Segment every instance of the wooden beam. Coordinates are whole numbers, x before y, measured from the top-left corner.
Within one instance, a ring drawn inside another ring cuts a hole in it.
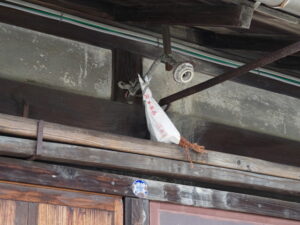
[[[177,5],[176,4],[169,7],[159,5],[154,7],[150,6],[142,8],[125,7],[117,2],[113,3],[103,2],[90,2],[88,3],[81,0],[71,1],[65,1],[59,4],[53,0],[26,0],[29,2],[56,10],[61,11],[82,17],[91,19],[95,21],[98,21],[102,19],[106,19],[124,22],[127,21],[166,24],[196,25],[207,26],[229,27],[240,28],[249,28],[250,26],[253,14],[253,8],[245,5],[237,5],[231,4],[227,6],[210,6],[202,4],[196,4],[187,6]]]
[[[274,27],[287,33],[294,35],[300,35],[300,18],[294,15],[289,14],[280,10],[274,9],[273,8],[262,5],[260,5],[256,10],[256,12],[253,18],[253,22],[261,23],[262,24],[266,26]]]
[[[101,195],[93,193],[84,192],[76,191],[71,191],[63,189],[55,188],[45,188],[41,186],[31,185],[19,184],[12,182],[6,182],[0,181],[0,199],[14,200],[19,201],[39,203],[44,203],[57,205],[61,205],[81,208],[96,209],[110,211],[114,212],[116,205],[122,204],[121,199],[117,197],[106,195]]]
[[[102,19],[112,20],[113,19],[112,15],[113,11],[113,5],[109,3],[101,2],[101,4],[97,4],[96,2],[87,2],[83,0],[74,0],[70,1],[66,0],[59,2],[55,0],[26,0],[26,2],[28,2],[48,8],[67,13],[77,16],[96,21],[98,21]]]
[[[249,172],[198,164],[194,164],[192,169],[190,163],[186,162],[136,154],[120,152],[103,149],[99,149],[47,142],[43,142],[43,148],[39,149],[36,155],[34,154],[35,150],[35,141],[24,139],[0,136],[0,156],[4,150],[5,155],[8,155],[6,148],[12,149],[17,148],[22,149],[21,142],[26,152],[31,146],[31,154],[27,158],[34,155],[34,159],[52,162],[58,162],[66,164],[88,166],[133,172],[150,175],[156,175],[184,180],[189,180],[231,187],[243,188],[261,191],[266,191],[274,193],[280,193],[286,195],[295,195],[300,196],[300,180],[282,178],[257,174]]]
[[[124,218],[125,216],[125,225],[150,225],[150,207],[149,200],[145,199],[141,199],[135,198],[126,197],[125,200],[124,207],[125,213]]]
[[[124,176],[105,173],[97,171],[93,171],[63,166],[46,164],[42,163],[4,158],[0,158],[0,180],[4,181],[19,182],[47,186],[102,193],[132,197],[135,197],[132,191],[131,186],[138,178]],[[300,203],[272,199],[248,195],[190,186],[150,180],[144,180],[147,184],[148,190],[148,194],[145,199],[156,201],[168,202],[176,204],[187,205],[199,207],[220,209],[275,217],[291,219],[300,221]]]
[[[231,49],[245,50],[272,51],[279,49],[296,42],[300,38],[295,37],[291,38],[265,37],[256,36],[242,35],[219,34],[211,31],[195,30],[195,36],[198,32],[199,38],[199,44],[210,48]]]
[[[115,150],[121,152],[127,152],[131,153],[158,157],[183,161],[187,161],[183,150],[175,145],[166,144],[145,140],[100,132],[51,123],[45,122],[43,136],[45,140],[78,145]],[[241,156],[211,151],[208,150],[206,154],[191,154],[192,160],[196,163],[210,165],[218,167],[233,169],[278,177],[300,180],[300,168],[265,161]],[[36,120],[1,114],[0,115],[0,132],[6,134],[21,136],[25,137],[36,138],[37,124]]]
[[[35,150],[36,145],[35,141],[31,141],[23,139],[17,138],[13,138],[2,136],[0,136],[0,155],[3,156],[13,156],[27,158],[31,157],[34,153],[34,148]]]
[[[143,72],[142,57],[139,55],[131,53],[131,52],[120,49],[114,49],[112,58],[113,64],[113,89],[112,93],[113,95],[112,99],[115,101],[134,103],[140,103],[141,105],[142,101],[141,98],[136,98],[133,96],[128,96],[127,94],[128,90],[123,90],[119,88],[118,83],[120,81],[127,83],[135,81],[137,79],[137,75],[142,73]],[[128,97],[125,96],[127,95]]]
[[[159,5],[155,7],[133,8],[124,9],[123,7],[115,12],[115,19],[120,22],[131,22],[140,23],[157,24],[180,25],[196,26],[219,27],[245,28],[249,28],[250,26],[253,14],[253,8],[246,6],[240,5],[218,6],[209,6],[205,5],[190,7],[192,6],[173,5],[172,7],[168,6],[161,6]]]

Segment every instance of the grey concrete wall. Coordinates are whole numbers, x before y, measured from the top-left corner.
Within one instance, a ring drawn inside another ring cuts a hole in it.
[[[0,23],[0,77],[43,85],[85,95],[107,99],[111,97],[112,79],[112,54],[110,50],[89,45],[9,25]],[[229,81],[195,95],[173,103],[168,112],[179,130],[187,137],[194,140],[200,137],[193,137],[204,131],[208,122],[227,125],[298,141],[300,140],[300,100],[295,98]],[[212,77],[210,75],[197,72],[193,81],[187,85],[178,84],[174,80],[171,72],[166,72],[162,63],[154,73],[151,85],[154,95],[157,100],[190,86],[202,82]],[[201,67],[201,71],[212,72],[211,68],[206,68],[206,63],[198,62],[197,67]],[[144,72],[150,65],[152,60],[144,59]],[[216,66],[213,73],[217,74],[221,72]]]
[[[194,133],[201,134],[206,126],[206,122],[212,122],[231,126],[290,139],[300,141],[300,100],[295,98],[256,88],[234,82],[228,81],[194,95],[175,102],[171,106],[168,112],[176,126],[185,136],[195,140]],[[213,77],[209,75],[196,72],[192,82],[188,84],[180,84],[174,81],[172,72],[166,72],[163,64],[160,64],[158,68],[154,71],[151,86],[154,96],[158,100],[169,95]],[[144,59],[144,70],[145,72],[153,60]]]
[[[105,49],[78,42],[65,39],[22,28],[0,23],[0,77],[26,82],[34,83],[81,94],[91,96],[107,99],[111,98],[112,79],[112,54],[110,50]]]

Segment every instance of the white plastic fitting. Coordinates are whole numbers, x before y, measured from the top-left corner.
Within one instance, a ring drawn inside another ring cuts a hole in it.
[[[183,62],[185,63],[179,63],[181,64],[177,65],[173,72],[174,78],[176,82],[181,83],[187,83],[191,81],[193,79],[194,75],[194,68],[192,64],[188,62]]]

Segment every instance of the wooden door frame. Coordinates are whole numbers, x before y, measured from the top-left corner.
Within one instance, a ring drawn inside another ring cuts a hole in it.
[[[155,202],[151,201],[149,205],[150,205],[150,216],[151,223],[148,225],[161,225],[159,221],[159,215],[161,211],[173,213],[182,213],[195,216],[199,215],[207,219],[212,219],[217,218],[232,221],[238,221],[249,222],[254,224],[258,223],[262,224],[283,225],[281,224],[288,225],[298,225],[300,222],[276,218],[268,217],[260,215],[246,214],[245,213],[233,212],[223,210],[203,208],[197,208],[189,206],[183,206],[166,203]]]
[[[14,182],[0,181],[0,199],[5,200],[10,200],[26,202],[31,203],[43,203],[47,204],[56,205],[66,206],[79,208],[103,210],[109,212],[113,212],[114,216],[113,217],[114,225],[123,225],[123,203],[122,199],[118,196],[109,195],[83,191],[68,189],[64,189],[60,188],[36,185]]]
[[[0,157],[0,180],[56,187],[61,188],[122,196],[127,197],[137,198],[132,190],[132,185],[138,178],[91,170],[82,169],[66,166],[42,163],[38,162]],[[149,194],[145,196],[145,199],[153,201],[167,202],[175,204],[217,209],[254,214],[300,221],[300,203],[287,201],[231,192],[222,191],[211,189],[198,187],[144,179],[147,184]]]
[[[133,198],[129,197],[125,197],[124,206],[125,211],[124,218],[124,225],[150,225],[150,201],[146,199]]]

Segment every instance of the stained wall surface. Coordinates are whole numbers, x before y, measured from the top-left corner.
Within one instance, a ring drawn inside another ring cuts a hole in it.
[[[34,83],[41,85],[55,88],[90,96],[108,99],[111,97],[112,69],[112,55],[111,50],[105,49],[90,45],[26,29],[2,23],[0,23],[0,77],[26,82]]]
[[[300,141],[300,100],[292,97],[253,87],[231,81],[227,81],[218,85],[201,92],[172,103],[168,113],[179,130],[186,136],[193,140],[198,139],[193,135],[204,133],[208,124],[222,124],[227,126],[245,129],[247,130],[284,138],[296,141]],[[190,83],[186,84],[177,83],[173,78],[172,72],[166,72],[164,64],[160,64],[153,73],[153,78],[150,86],[154,96],[157,100],[204,81],[213,77],[211,75],[198,72],[195,72],[194,78]],[[144,72],[150,67],[152,60],[144,59]]]

